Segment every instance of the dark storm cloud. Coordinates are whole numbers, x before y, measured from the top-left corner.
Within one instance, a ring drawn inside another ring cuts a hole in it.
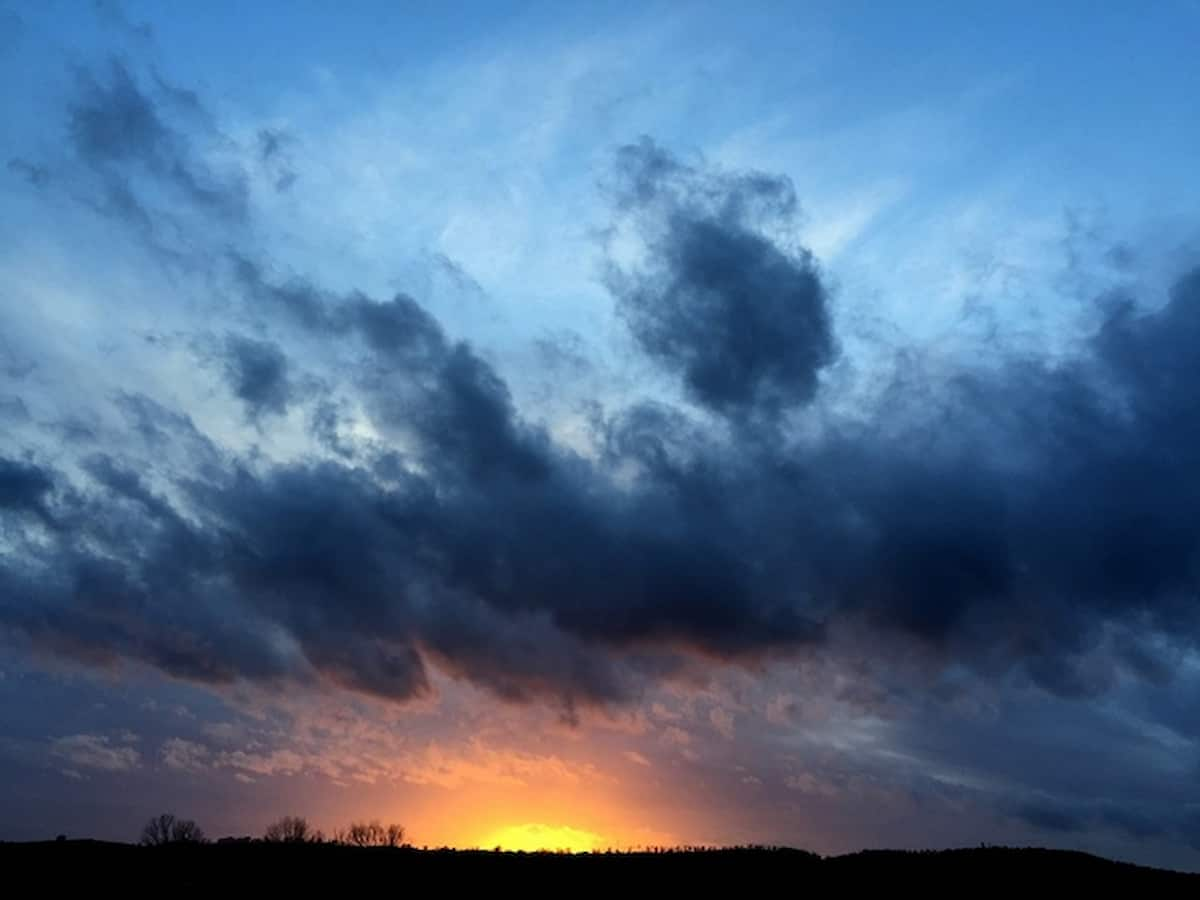
[[[228,383],[253,419],[299,407],[331,458],[240,459],[219,447],[186,416],[133,393],[116,400],[135,445],[128,458],[89,457],[55,472],[43,458],[9,459],[4,515],[22,552],[5,557],[0,621],[48,650],[106,662],[128,657],[201,682],[317,680],[400,700],[428,691],[427,661],[512,699],[553,696],[570,703],[628,700],[643,681],[675,670],[686,653],[742,662],[820,644],[833,629],[867,629],[887,650],[920,647],[931,660],[960,664],[986,677],[1016,670],[1061,696],[1101,692],[1122,672],[1166,678],[1161,642],[1195,647],[1200,383],[1200,274],[1183,277],[1161,310],[1110,302],[1102,326],[1073,357],[1053,361],[1007,353],[998,343],[973,369],[902,368],[878,400],[852,418],[828,417],[801,442],[789,427],[821,401],[822,372],[837,356],[826,285],[809,253],[785,240],[797,207],[786,179],[687,166],[646,140],[619,152],[615,193],[619,214],[645,244],[642,263],[608,273],[618,309],[646,356],[679,378],[689,400],[727,420],[719,429],[692,407],[643,402],[595,414],[596,455],[579,456],[521,415],[500,372],[405,293],[381,300],[280,275],[250,248],[230,252],[229,290],[264,338],[230,337],[222,360]],[[86,76],[72,119],[76,150],[119,186],[139,167],[175,186],[191,204],[207,210],[182,139],[125,69],[115,64],[104,81]],[[324,359],[337,384],[311,397],[293,388],[289,359]],[[359,409],[368,420],[370,440],[342,430]]]
[[[786,179],[756,173],[732,175],[707,173],[684,165],[644,138],[641,143],[621,148],[618,157],[619,203],[635,215],[647,238],[648,263],[633,273],[614,270],[609,280],[617,296],[619,308],[641,349],[665,368],[679,375],[689,396],[709,409],[736,418],[758,415],[774,417],[783,409],[808,402],[816,393],[819,372],[836,354],[828,307],[828,292],[808,251],[786,251],[759,230],[763,222],[789,222],[797,208],[792,184]]]
[[[371,584],[337,590],[343,598],[380,596],[357,618],[378,623],[382,610],[398,611],[422,598],[419,615],[409,614],[396,621],[419,634],[424,645],[451,667],[513,696],[552,690],[556,679],[584,698],[623,695],[618,670],[588,645],[684,644],[722,655],[752,652],[764,642],[790,646],[813,639],[816,627],[797,611],[781,609],[730,547],[689,518],[692,508],[650,480],[627,497],[614,490],[606,475],[560,448],[517,416],[502,378],[467,345],[450,341],[424,311],[404,295],[380,303],[360,295],[333,298],[304,283],[275,284],[244,259],[237,263],[237,279],[255,303],[269,305],[306,334],[353,340],[369,355],[360,362],[358,386],[379,428],[403,430],[424,474],[402,471],[404,490],[388,494],[389,516],[352,538],[356,553],[378,544],[377,558],[403,566],[371,577]],[[341,470],[328,468],[304,474],[313,481],[303,493],[315,498],[340,496],[349,487],[327,485]],[[320,570],[371,572],[366,560],[349,566],[339,550],[317,565]],[[373,462],[381,478],[395,480],[389,456]],[[311,572],[282,594],[296,599],[301,585],[314,583]],[[262,495],[249,508],[265,514],[275,505]],[[286,546],[313,546],[314,540],[288,539]],[[324,512],[311,520],[321,528],[332,519]],[[261,534],[265,521],[247,531]]]
[[[0,621],[28,638],[36,648],[102,666],[129,660],[150,664],[174,676],[210,683],[225,683],[237,678],[264,678],[282,675],[287,667],[268,633],[230,602],[212,545],[204,542],[170,504],[150,489],[140,474],[105,456],[92,456],[83,462],[93,481],[86,492],[61,486],[50,495],[48,485],[66,485],[65,477],[43,469],[25,475],[24,482],[35,481],[38,501],[46,509],[42,525],[9,535],[13,552],[0,571]],[[4,469],[11,472],[15,464],[6,459]]]
[[[45,516],[45,498],[53,488],[54,483],[50,474],[40,467],[15,460],[0,458],[0,508]]]
[[[271,283],[257,266],[242,258],[235,260],[236,277],[253,300],[282,313],[307,332],[326,338],[354,337],[371,358],[360,374],[360,385],[382,425],[403,426],[426,448],[429,461],[449,476],[484,477],[498,472],[537,476],[546,472],[550,464],[544,436],[520,424],[513,410],[506,383],[468,345],[449,341],[436,321],[410,297],[400,294],[382,303],[357,293],[342,297],[330,296],[303,282]]]
[[[1200,279],[1193,273],[1178,281],[1165,308],[1141,314],[1120,306],[1074,361],[1056,363],[1010,357],[988,371],[960,371],[915,388],[919,404],[905,403],[906,381],[884,399],[869,426],[834,430],[813,474],[837,488],[838,505],[820,511],[836,531],[841,523],[854,525],[829,544],[824,560],[833,579],[817,594],[837,598],[842,612],[859,612],[879,625],[965,657],[982,668],[1022,660],[1028,673],[1046,688],[1067,695],[1091,695],[1108,687],[1119,668],[1145,675],[1156,668],[1138,646],[1142,634],[1166,633],[1193,645],[1196,636],[1197,534],[1200,488],[1190,473],[1198,461],[1195,425],[1186,411],[1197,401],[1197,356],[1186,343],[1200,325]]]
[[[91,481],[86,491],[66,491],[48,499],[56,475],[44,469],[5,460],[3,505],[9,514],[48,510],[54,524],[17,533],[20,554],[4,566],[0,619],[42,650],[105,666],[126,659],[153,665],[176,677],[218,684],[237,678],[268,681],[322,679],[343,687],[391,699],[408,699],[429,689],[417,643],[444,659],[452,672],[484,682],[504,696],[617,697],[619,680],[605,657],[577,645],[546,621],[525,628],[452,587],[455,577],[429,556],[452,546],[453,538],[437,533],[450,525],[422,482],[384,490],[363,471],[333,465],[281,468],[261,478],[239,469],[185,485],[198,521],[184,518],[138,474],[102,455],[83,463]],[[429,546],[439,536],[449,547]]]
[[[289,367],[287,358],[276,344],[232,334],[226,338],[223,350],[224,374],[231,390],[244,404],[248,417],[256,421],[265,414],[284,414],[292,397],[293,388],[289,380]]]
[[[188,135],[174,125],[160,104],[144,90],[125,63],[114,58],[102,72],[79,70],[77,92],[68,113],[68,137],[78,157],[104,179],[110,199],[118,192],[127,199],[111,206],[114,213],[131,215],[135,220],[145,216],[146,202],[133,188],[132,177],[147,177],[174,190],[182,201],[226,221],[240,221],[246,216],[247,188],[244,176],[239,170],[217,172],[195,158]],[[164,90],[165,100],[178,107],[178,89]]]
[[[1195,645],[1200,485],[1193,476],[1200,444],[1194,422],[1200,359],[1193,349],[1200,330],[1200,273],[1182,276],[1161,310],[1107,299],[1104,323],[1074,358],[1054,361],[1009,354],[999,344],[978,369],[902,370],[863,423],[832,421],[817,441],[796,445],[749,430],[709,450],[676,412],[630,413],[615,431],[618,449],[657,484],[694,507],[702,539],[732,550],[773,585],[782,608],[831,622],[859,620],[884,633],[903,636],[985,672],[1004,671],[1017,662],[1040,685],[1063,695],[1091,695],[1107,688],[1120,670],[1161,679],[1166,674],[1145,637],[1161,633]],[[692,278],[679,248],[697,219],[696,208],[721,211],[701,218],[739,236],[757,198],[786,212],[792,203],[784,187],[755,176],[749,189],[737,177],[685,168],[645,142],[622,153],[626,209],[643,219],[654,279],[616,280],[617,292],[636,338],[659,360],[680,364],[692,397],[718,411],[764,414],[809,400],[811,383],[771,368],[782,345],[752,340],[751,366],[721,365],[727,331],[710,322],[712,281]],[[723,283],[742,285],[762,270],[762,238],[754,237],[721,268],[746,268]],[[744,294],[778,316],[776,286],[789,284],[790,272]],[[733,378],[715,393],[699,389],[692,359]],[[647,322],[672,323],[686,358],[649,336]],[[801,359],[813,359],[802,327],[789,339]],[[739,524],[757,537],[739,547]],[[718,290],[715,309],[729,310]],[[689,315],[705,326],[693,333]]]
[[[254,310],[271,315],[280,315],[309,332],[332,337],[355,336],[393,365],[424,367],[444,352],[446,340],[440,325],[411,297],[400,293],[388,301],[379,302],[359,293],[340,296],[326,292],[300,278],[284,282],[273,281],[257,262],[245,256],[233,255],[232,262],[236,281],[252,302]]]

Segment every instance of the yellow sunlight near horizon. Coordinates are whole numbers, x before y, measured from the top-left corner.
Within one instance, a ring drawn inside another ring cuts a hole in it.
[[[537,823],[527,823],[499,828],[480,841],[480,847],[487,849],[497,847],[509,851],[565,851],[578,853],[591,851],[603,846],[603,840],[598,834],[566,826],[553,826]]]

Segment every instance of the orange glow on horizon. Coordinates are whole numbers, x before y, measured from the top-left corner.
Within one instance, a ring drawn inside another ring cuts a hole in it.
[[[480,848],[489,849],[497,847],[506,851],[522,851],[529,852],[546,851],[579,853],[592,851],[604,847],[605,843],[601,835],[564,825],[553,826],[537,823],[526,823],[519,825],[512,825],[499,828],[479,842]]]
[[[302,761],[264,759],[261,766],[265,775],[303,768],[337,775],[334,785],[295,783],[298,796],[289,802],[328,834],[353,822],[376,820],[404,825],[407,840],[417,847],[587,852],[707,842],[719,835],[703,809],[682,801],[663,762],[631,750],[636,746],[648,751],[650,738],[598,724],[563,725],[554,709],[500,706],[434,671],[443,704],[455,710],[456,726],[425,735],[428,711],[395,711],[388,707],[351,712],[330,703],[308,711],[304,727],[320,734],[316,751]],[[230,833],[262,833],[255,807],[246,814],[253,824],[231,827]],[[405,733],[410,719],[414,734]]]

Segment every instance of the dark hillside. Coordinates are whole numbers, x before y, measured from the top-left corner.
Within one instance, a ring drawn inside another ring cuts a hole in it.
[[[64,889],[111,890],[178,888],[239,891],[246,887],[338,890],[528,890],[542,887],[563,891],[733,888],[754,891],[797,888],[910,890],[915,887],[966,890],[1001,887],[1027,890],[1100,888],[1200,896],[1200,876],[1118,863],[1081,853],[1035,849],[989,848],[927,852],[869,851],[829,858],[787,848],[745,848],[648,853],[570,854],[368,848],[315,844],[269,844],[257,842],[147,847],[92,841],[0,844],[0,864],[12,882],[35,884],[52,895]]]

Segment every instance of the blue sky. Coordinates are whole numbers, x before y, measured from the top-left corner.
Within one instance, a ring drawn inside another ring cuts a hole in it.
[[[1045,843],[1195,870],[1200,839],[1200,724],[1191,705],[1198,673],[1189,337],[1197,303],[1198,3],[652,4],[203,4],[53,2],[0,5],[0,57],[6,125],[0,139],[0,672],[0,785],[16,802],[0,815],[0,839],[76,831],[125,839],[161,807],[196,816],[213,833],[254,833],[280,814],[303,811],[327,829],[353,817],[402,818],[419,842],[471,844],[524,823],[578,829],[600,845],[682,841],[797,843],[820,851],[987,842]]]

